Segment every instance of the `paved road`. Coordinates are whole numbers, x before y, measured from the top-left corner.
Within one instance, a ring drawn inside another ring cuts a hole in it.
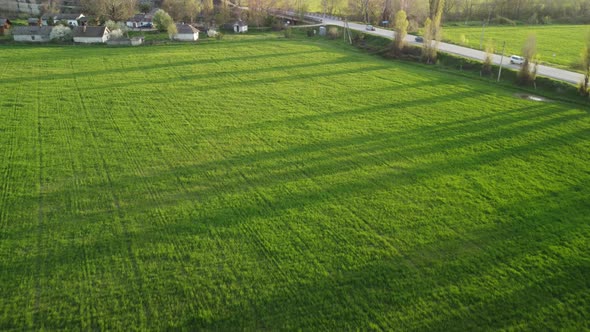
[[[583,79],[583,75],[579,73],[569,71],[542,65],[539,65],[538,70],[538,75],[574,84],[578,84]],[[473,49],[446,43],[440,43],[439,50],[446,53],[453,54],[482,61],[485,57],[485,52]],[[374,31],[366,31],[366,26],[364,25],[353,23],[349,23],[350,29],[361,31],[371,34],[381,36],[392,39],[394,34],[392,31],[378,28]],[[324,24],[341,26],[345,25],[343,21],[337,19],[327,18],[322,18]],[[519,66],[509,64],[509,55],[504,57],[503,64],[505,68],[510,68],[514,70],[518,70]],[[415,43],[415,36],[409,35],[405,39],[410,44],[419,45],[422,43]],[[493,55],[493,62],[499,65],[502,57],[498,55]],[[315,18],[318,16],[309,16]]]

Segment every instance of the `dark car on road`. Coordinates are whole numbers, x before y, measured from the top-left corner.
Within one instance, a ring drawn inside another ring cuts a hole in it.
[[[416,42],[421,42],[425,41],[422,39],[424,38],[420,36],[416,36],[415,39]]]

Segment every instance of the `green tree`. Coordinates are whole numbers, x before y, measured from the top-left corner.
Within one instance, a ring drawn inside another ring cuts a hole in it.
[[[170,39],[173,39],[174,37],[178,32],[176,25],[177,24],[171,23],[167,26],[167,28],[166,30],[168,34]]]
[[[165,11],[161,9],[160,9],[154,14],[153,19],[153,23],[158,31],[162,32],[166,32],[169,26],[174,23],[174,22],[170,15]]]
[[[429,64],[435,56],[434,52],[436,52],[433,48],[432,24],[432,20],[428,17],[425,22],[424,29],[423,41],[422,54],[422,60]]]
[[[536,37],[534,34],[530,34],[527,39],[522,49],[522,53],[524,61],[520,70],[518,74],[518,82],[523,85],[528,84],[533,84],[535,80],[536,73],[536,69],[537,65],[534,66],[534,70],[531,70],[531,64],[539,61],[536,61],[537,54]]]
[[[394,30],[395,34],[393,44],[394,53],[398,55],[402,53],[405,45],[405,39],[407,35],[407,29],[409,25],[407,18],[406,12],[404,10],[400,10],[395,14],[394,21]]]

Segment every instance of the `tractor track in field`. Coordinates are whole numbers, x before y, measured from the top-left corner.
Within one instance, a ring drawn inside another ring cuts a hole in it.
[[[70,63],[76,89],[80,104],[84,113],[85,118],[93,138],[92,144],[97,155],[100,156],[103,171],[110,189],[111,196],[115,209],[113,214],[121,228],[125,236],[126,249],[131,265],[133,277],[138,284],[138,296],[142,295],[144,288],[138,263],[132,248],[132,235],[127,224],[124,220],[125,215],[122,210],[119,198],[116,193],[110,171],[104,155],[100,150],[98,146],[99,139],[95,127],[92,123],[90,113],[84,99],[74,67],[73,60]],[[142,317],[146,318],[147,322],[143,322],[150,327],[151,314],[147,302],[140,299],[144,315],[138,314],[139,323],[142,323]],[[101,174],[101,169],[97,169]]]
[[[5,227],[4,222],[8,222],[8,209],[6,206],[10,197],[10,181],[12,180],[13,172],[13,167],[9,166],[13,162],[14,156],[14,150],[16,139],[16,125],[12,124],[11,128],[7,128],[7,132],[3,134],[10,136],[9,147],[5,150],[6,152],[2,162],[6,163],[4,168],[0,202],[0,230]],[[21,92],[21,85],[19,85],[14,101],[12,109],[11,124],[12,120],[17,118],[18,112],[17,113],[19,96]],[[5,69],[8,68],[8,64],[7,64]]]
[[[92,273],[89,262],[88,250],[88,246],[85,240],[82,248],[83,258],[82,260],[83,264],[81,268],[82,272],[82,278],[79,284],[88,286],[83,290],[90,296],[83,297],[85,304],[80,306],[80,328],[84,330],[89,327],[94,330],[98,329],[98,323],[91,313],[96,309],[95,303],[90,300],[95,297],[96,281],[91,278]],[[67,148],[67,156],[69,160],[69,166],[71,170],[72,183],[70,195],[72,195],[71,202],[75,215],[84,210],[84,206],[80,204],[81,191],[80,176],[75,162],[77,158],[72,148],[74,139],[71,128],[71,123],[70,119],[63,116],[57,117],[63,133],[64,144]]]
[[[37,246],[36,267],[37,269],[35,281],[35,308],[33,321],[39,327],[40,317],[40,307],[42,288],[41,283],[41,279],[44,274],[44,264],[42,258],[44,226],[44,197],[45,191],[43,175],[44,175],[43,168],[44,161],[43,148],[43,138],[42,121],[40,99],[40,82],[37,82],[36,93],[36,102],[37,124],[37,137],[38,155],[39,175],[38,179],[39,183],[38,204],[37,242]]]

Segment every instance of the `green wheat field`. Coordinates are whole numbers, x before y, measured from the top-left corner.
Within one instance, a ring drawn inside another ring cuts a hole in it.
[[[459,44],[464,43],[469,47],[479,49],[481,44],[484,49],[487,43],[493,46],[495,53],[501,54],[504,43],[506,41],[505,53],[508,57],[512,54],[521,55],[523,47],[529,35],[535,35],[537,42],[537,50],[540,62],[546,64],[572,70],[581,70],[582,51],[590,35],[590,25],[534,25],[532,26],[489,26],[484,29],[480,27],[447,27],[443,28],[444,40]]]
[[[207,42],[126,48],[54,46],[4,46],[0,58],[0,330],[304,330],[308,331],[383,330],[469,331],[505,329],[578,331],[590,328],[590,118],[588,107],[560,102],[538,103],[514,97],[517,91],[431,69],[423,65],[383,60],[331,42],[314,39],[287,39],[261,34]]]

